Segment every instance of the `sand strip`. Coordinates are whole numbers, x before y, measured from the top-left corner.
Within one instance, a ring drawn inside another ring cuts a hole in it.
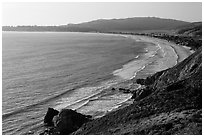
[[[182,46],[180,46],[168,41],[156,38],[148,37],[149,36],[131,35],[120,35],[122,36],[131,38],[137,41],[146,42],[155,44],[158,48],[156,51],[152,51],[147,49],[148,53],[141,59],[137,59],[138,57],[134,60],[123,66],[124,67],[120,69],[113,72],[114,75],[117,76],[121,77],[126,80],[131,79],[139,74],[137,73],[143,71],[146,69],[145,73],[153,74],[153,73],[170,68],[176,65],[177,63],[182,61],[190,55],[192,54],[192,51]],[[151,67],[150,65],[151,63]]]
[[[176,43],[170,42],[166,40],[155,38],[150,37],[146,36],[142,36],[136,35],[138,36],[130,36],[134,39],[146,42],[150,42],[156,44],[160,44],[160,46],[172,46],[170,47],[174,48],[175,51],[178,56],[178,62],[181,62],[182,61],[193,53],[193,51],[189,48],[188,48],[184,46],[174,44]]]
[[[189,48],[185,47],[187,46],[176,45],[176,44],[172,42],[168,42],[167,40],[163,40],[155,38],[157,41],[161,41],[159,42],[170,46],[173,48],[174,48],[175,51],[178,56],[178,62],[181,62],[182,61],[193,53],[195,51],[193,51]]]

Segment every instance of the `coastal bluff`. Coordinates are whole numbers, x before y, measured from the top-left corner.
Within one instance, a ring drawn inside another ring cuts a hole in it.
[[[90,121],[92,117],[88,115],[84,115],[73,110],[69,109],[63,109],[60,111],[58,111],[52,108],[48,108],[48,110],[44,118],[44,124],[46,128],[40,135],[63,135],[70,134],[78,129],[86,122]]]

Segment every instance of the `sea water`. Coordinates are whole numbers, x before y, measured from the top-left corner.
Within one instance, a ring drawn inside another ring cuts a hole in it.
[[[43,128],[43,118],[46,113],[48,107],[52,107],[58,110],[65,108],[75,109],[77,111],[81,113],[93,115],[95,117],[99,117],[112,110],[131,97],[131,94],[126,94],[116,91],[112,91],[108,88],[126,80],[126,79],[113,74],[118,71],[126,64],[141,57],[138,57],[146,53],[146,48],[150,43],[138,42],[130,38],[117,35],[100,34],[92,33],[37,32],[3,32],[2,37],[2,130],[3,134],[26,134],[31,131],[35,134],[39,133]]]

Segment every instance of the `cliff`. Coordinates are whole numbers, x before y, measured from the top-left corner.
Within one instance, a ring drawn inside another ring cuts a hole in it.
[[[202,22],[195,22],[190,24],[180,27],[182,28],[180,28],[178,29],[177,33],[179,34],[195,37],[196,36],[197,37],[201,37],[202,35]]]

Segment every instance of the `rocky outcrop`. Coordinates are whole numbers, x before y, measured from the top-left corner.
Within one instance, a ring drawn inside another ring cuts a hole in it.
[[[56,125],[56,129],[61,133],[59,134],[69,134],[75,131],[82,126],[82,125],[90,120],[90,116],[88,116],[78,113],[77,112],[70,109],[62,109],[56,119],[56,122],[54,124]]]
[[[75,131],[79,128],[85,123],[91,120],[91,116],[87,115],[84,115],[73,110],[69,109],[62,109],[59,113],[58,111],[53,109],[54,108],[48,108],[48,111],[45,117],[45,120],[44,120],[47,127],[41,135],[58,135],[69,134]]]
[[[58,115],[59,111],[56,110],[52,108],[48,108],[48,110],[44,118],[44,124],[47,126],[53,126],[54,125],[53,122],[53,117],[57,115]]]

